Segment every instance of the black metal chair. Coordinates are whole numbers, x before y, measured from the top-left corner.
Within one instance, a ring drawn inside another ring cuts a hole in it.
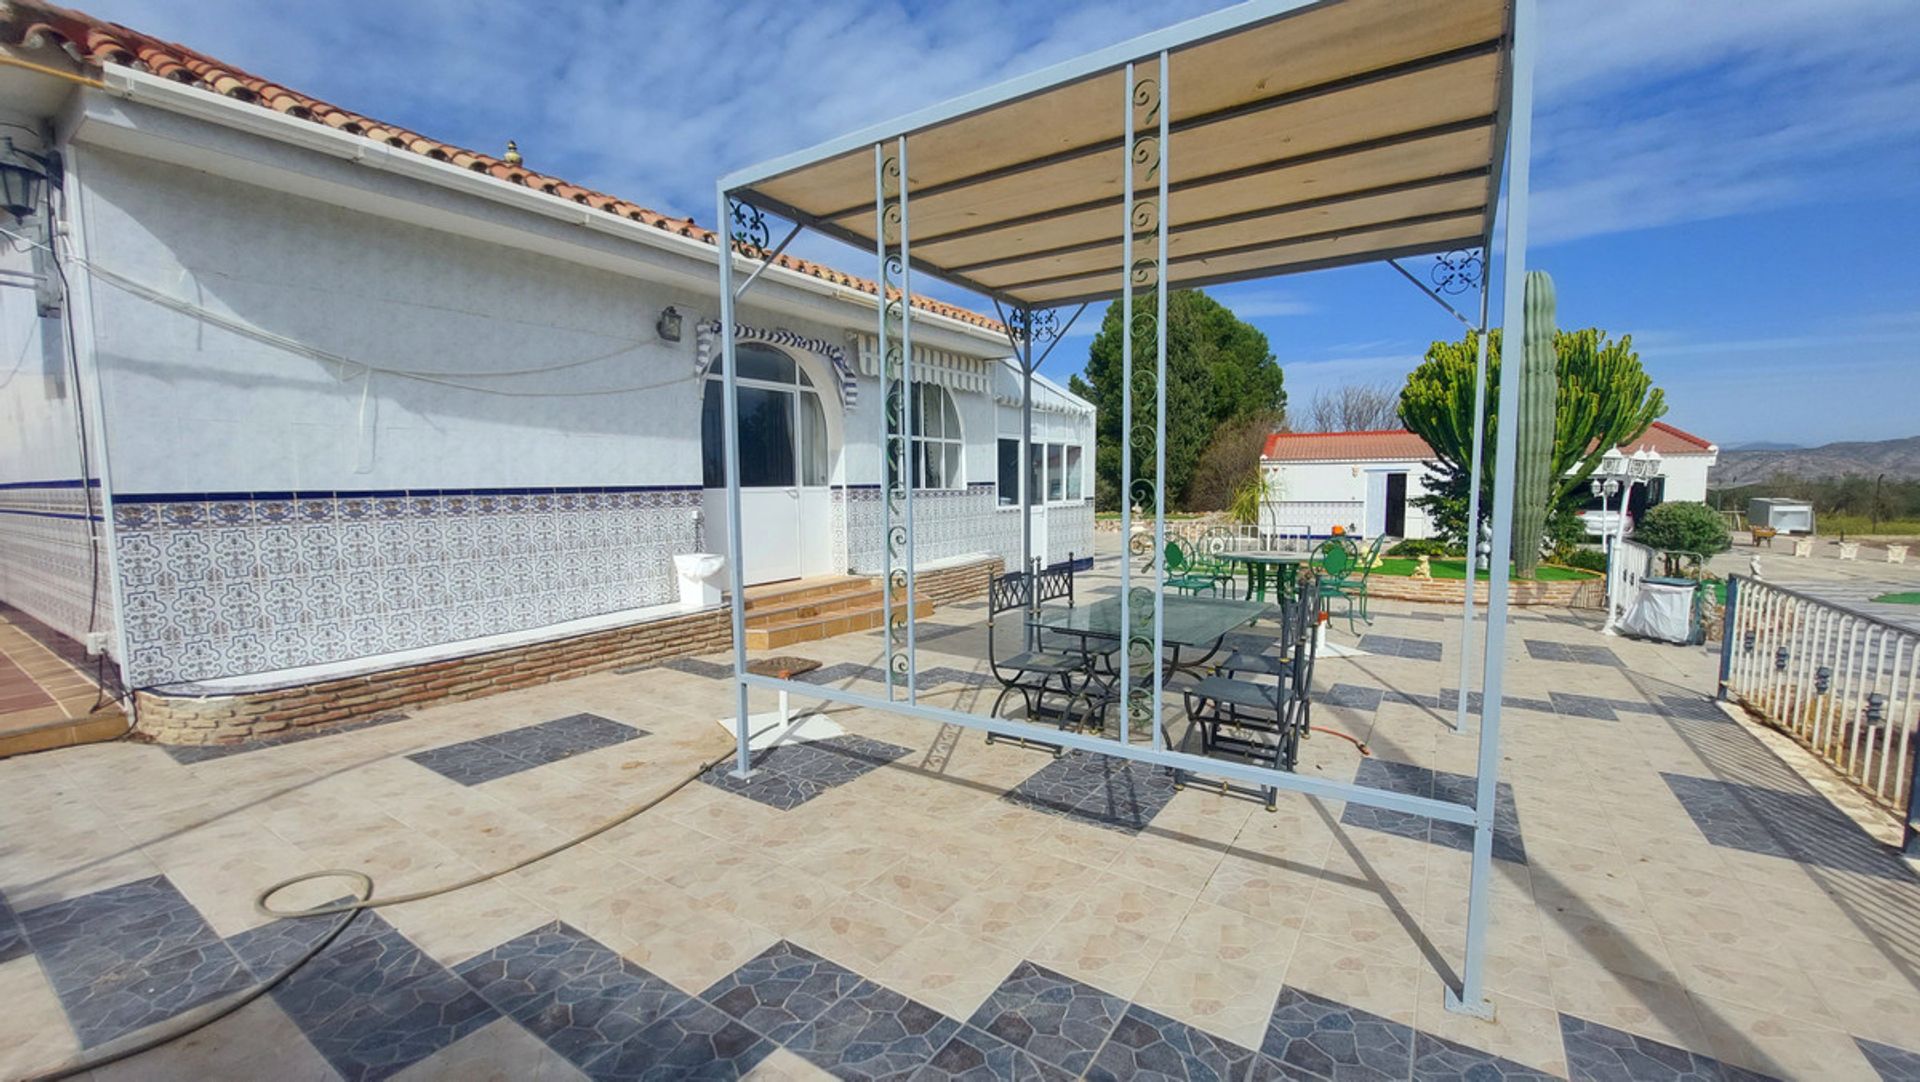
[[[1254,680],[1221,672],[1206,677],[1184,692],[1191,727],[1200,733],[1202,755],[1226,757],[1291,772],[1297,767],[1299,744],[1310,728],[1313,671],[1317,653],[1318,606],[1309,601],[1299,604],[1299,613],[1289,620],[1283,608],[1283,626],[1291,639],[1284,659],[1268,654],[1252,655],[1263,669]],[[1277,810],[1277,787],[1263,786],[1267,810]],[[1176,786],[1184,784],[1184,772],[1175,771]]]
[[[996,576],[989,582],[987,635],[989,668],[1003,689],[990,712],[999,717],[1008,697],[1017,693],[1022,698],[1028,719],[1039,719],[1047,710],[1048,695],[1066,700],[1054,713],[1064,721],[1071,714],[1070,705],[1079,690],[1076,678],[1086,675],[1090,656],[1075,637],[1037,627],[1031,618],[1041,604],[1064,599],[1070,608],[1074,600],[1073,571],[1071,565],[1043,571],[1036,569]],[[1002,653],[1008,623],[1018,630],[1017,646],[1010,652]],[[1019,612],[1018,619],[1009,619],[1002,614]],[[987,734],[987,743],[995,742],[995,734]]]

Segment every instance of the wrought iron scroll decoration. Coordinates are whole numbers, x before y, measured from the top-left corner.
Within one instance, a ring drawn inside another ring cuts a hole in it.
[[[757,206],[737,200],[729,200],[731,221],[730,226],[731,239],[736,246],[765,252],[771,242],[770,229],[764,214]]]
[[[1020,309],[1012,313],[1010,330],[1014,338],[1021,343],[1036,345],[1052,341],[1059,336],[1060,330],[1057,309],[1045,309],[1038,311]]]
[[[893,600],[887,632],[889,670],[900,679],[910,678],[911,663],[907,628],[912,614],[906,610],[908,580],[907,561],[906,492],[912,460],[906,427],[911,389],[906,377],[903,338],[906,297],[899,284],[905,279],[902,243],[901,171],[897,156],[887,155],[881,163],[882,204],[880,214],[882,251],[880,293],[884,299],[885,347],[881,362],[882,394],[885,430],[884,447],[885,487],[884,506],[888,589]]]
[[[1133,190],[1156,193],[1134,201],[1126,226],[1133,232],[1134,252],[1146,251],[1153,254],[1137,255],[1127,268],[1123,290],[1144,291],[1156,286],[1165,269],[1160,265],[1156,241],[1163,211],[1156,194],[1164,154],[1158,130],[1163,96],[1158,78],[1150,76],[1136,79],[1131,92],[1134,136],[1128,151],[1127,168],[1133,171]],[[1131,451],[1137,463],[1156,463],[1159,434],[1157,422],[1158,397],[1167,389],[1154,380],[1154,398],[1134,401],[1135,416],[1128,419],[1133,435]],[[1164,554],[1155,551],[1154,531],[1142,531],[1128,541],[1130,555],[1140,560],[1142,572],[1152,577],[1153,588],[1137,587],[1130,591],[1130,610],[1151,613],[1161,577]],[[1151,619],[1142,620],[1136,615],[1126,633],[1130,673],[1150,673],[1157,662]],[[1125,690],[1130,731],[1152,731],[1154,697],[1151,680]],[[1158,512],[1158,477],[1151,475],[1142,478],[1138,466],[1127,498],[1150,515]],[[1136,304],[1131,314],[1134,343],[1156,342],[1160,329],[1153,307]]]
[[[1484,280],[1485,263],[1482,251],[1477,249],[1454,249],[1437,257],[1428,275],[1436,291],[1445,295],[1458,295],[1480,288]]]

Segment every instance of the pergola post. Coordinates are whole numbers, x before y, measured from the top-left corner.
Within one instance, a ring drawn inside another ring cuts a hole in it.
[[[716,212],[719,277],[720,362],[723,367],[723,428],[727,521],[727,562],[730,591],[730,617],[734,659],[733,675],[736,691],[736,761],[732,776],[743,780],[752,774],[746,670],[744,575],[741,559],[743,550],[740,508],[741,487],[738,457],[739,431],[733,273],[733,246],[728,224],[731,220],[728,190],[723,186],[718,186]]]
[[[1029,306],[1014,310],[1023,339],[1018,346],[1022,378],[1022,393],[1020,448],[1017,459],[1021,471],[1016,490],[1020,493],[1021,533],[1021,569],[1023,573],[1032,572],[1034,561],[1032,527],[1032,514],[1035,498],[1031,477],[1033,358],[1033,313]],[[1029,601],[1032,605],[1037,594],[1029,590]]]
[[[1480,300],[1475,367],[1474,426],[1471,448],[1469,501],[1466,528],[1468,542],[1460,643],[1460,671],[1455,729],[1457,733],[1471,733],[1475,727],[1469,707],[1469,696],[1479,541],[1480,495],[1486,410],[1491,244],[1483,244]]]
[[[1476,778],[1465,953],[1461,989],[1448,992],[1448,1009],[1486,1019],[1494,1010],[1484,991],[1484,968],[1489,917],[1492,851],[1496,805],[1512,542],[1512,523],[1516,494],[1517,425],[1511,422],[1518,412],[1520,380],[1504,379],[1500,388],[1498,416],[1507,420],[1496,431],[1493,527],[1485,655],[1482,684],[1483,704]],[[1502,287],[1503,340],[1518,341],[1524,339],[1524,289],[1528,217],[1530,141],[1535,11],[1534,0],[1516,0],[1513,19],[1511,111],[1507,150],[1508,154],[1505,248]]]

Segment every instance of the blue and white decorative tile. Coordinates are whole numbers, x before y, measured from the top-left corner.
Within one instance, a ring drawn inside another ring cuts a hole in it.
[[[1920,1082],[1920,1053],[1856,1037],[1854,1041],[1884,1082]]]
[[[1415,1082],[1558,1082],[1559,1076],[1423,1032],[1416,1032],[1411,1079]]]
[[[1722,1065],[1711,1057],[1562,1013],[1559,1020],[1571,1082],[1724,1082]]]
[[[496,1010],[513,1019],[578,1066],[586,1062],[687,1003],[688,995],[564,922],[553,922],[456,965],[454,972]]]
[[[698,1000],[691,1000],[587,1063],[582,1069],[599,1082],[624,1082],[638,1080],[698,1079],[725,1082],[745,1075],[775,1048],[758,1034],[711,1005]]]
[[[1236,1082],[1244,1076],[1255,1052],[1134,1004],[1128,1009],[1085,1076],[1098,1082]]]
[[[1279,996],[1260,1050],[1261,1058],[1255,1062],[1248,1076],[1253,1079],[1405,1079],[1411,1075],[1414,1031],[1404,1024],[1355,1008],[1287,987]]]
[[[1126,1000],[1024,960],[975,1012],[967,1024],[992,1035],[1043,1062],[1076,1075],[1086,1072],[1128,1008]]]
[[[872,982],[863,981],[783,1044],[793,1052],[842,1079],[865,1080],[906,1077],[930,1062],[960,1028],[960,1023],[936,1010]]]
[[[864,981],[857,974],[783,939],[703,992],[701,998],[764,1035],[781,1042],[789,1040]]]

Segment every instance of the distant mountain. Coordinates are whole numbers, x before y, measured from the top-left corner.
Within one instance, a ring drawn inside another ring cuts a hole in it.
[[[1729,446],[1724,450],[1735,451],[1781,451],[1802,449],[1803,445],[1783,442],[1761,441],[1753,441]]]
[[[1920,479],[1920,435],[1905,438],[1866,442],[1835,442],[1812,448],[1723,450],[1711,474],[1713,488],[1765,482],[1778,475],[1807,479],[1853,475],[1875,476],[1884,473],[1888,478]]]

